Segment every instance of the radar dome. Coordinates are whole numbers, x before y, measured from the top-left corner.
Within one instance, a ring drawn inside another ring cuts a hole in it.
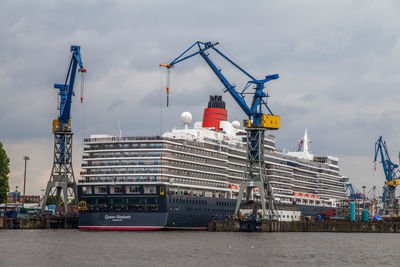
[[[235,120],[235,121],[232,122],[232,126],[237,129],[241,128],[240,127],[240,122]]]
[[[186,126],[190,123],[192,119],[192,115],[191,113],[186,111],[187,112],[183,112],[180,117],[183,124],[187,125]]]

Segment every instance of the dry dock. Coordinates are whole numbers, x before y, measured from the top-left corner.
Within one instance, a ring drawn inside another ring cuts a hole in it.
[[[249,221],[242,222],[235,220],[229,220],[225,221],[212,221],[209,225],[209,231],[224,232],[269,232],[354,232],[377,233],[400,233],[400,222],[365,222],[333,221],[325,222],[303,221],[290,222],[272,221],[253,222]]]

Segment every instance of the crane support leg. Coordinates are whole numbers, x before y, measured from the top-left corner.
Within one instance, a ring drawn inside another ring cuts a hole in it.
[[[52,171],[51,175],[46,188],[45,194],[42,205],[42,213],[44,213],[47,202],[50,196],[56,196],[55,202],[57,207],[60,203],[61,197],[61,192],[63,196],[64,208],[64,212],[68,214],[68,196],[75,197],[77,203],[77,188],[74,176],[72,165],[72,140],[73,132],[54,132],[54,159]]]
[[[258,189],[262,210],[263,219],[275,220],[277,219],[275,209],[273,191],[266,172],[266,168],[264,156],[264,139],[265,129],[261,128],[247,128],[247,162],[243,181],[240,188],[235,211],[235,215],[239,215],[239,210],[242,203],[243,197],[246,197],[247,203],[254,188],[256,190]]]

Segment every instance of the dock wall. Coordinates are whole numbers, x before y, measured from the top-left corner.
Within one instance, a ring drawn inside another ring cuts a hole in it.
[[[72,229],[77,228],[78,222],[78,218],[75,216],[65,216],[67,217],[60,216],[55,217],[30,218],[16,218],[0,217],[0,229]]]
[[[271,232],[357,232],[380,233],[400,233],[400,222],[326,222],[307,222],[309,221],[293,222],[267,221],[253,225],[251,222],[242,222],[231,220],[233,221],[212,221],[209,225],[209,231],[233,232],[248,231]]]

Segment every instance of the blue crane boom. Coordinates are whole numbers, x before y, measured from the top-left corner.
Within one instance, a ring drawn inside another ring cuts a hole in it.
[[[60,108],[59,106],[60,114],[58,119],[53,122],[53,132],[60,131],[70,131],[70,120],[72,97],[74,94],[74,85],[77,68],[78,64],[79,66],[78,71],[82,73],[86,73],[86,69],[83,67],[83,63],[81,57],[80,46],[71,46],[71,50],[72,54],[66,78],[64,84],[54,84],[54,88],[59,90],[60,100]]]
[[[356,187],[349,183],[345,185],[345,189],[347,193],[349,198],[354,199],[364,199],[365,197]]]
[[[168,64],[160,64],[168,69],[172,68],[177,64],[194,56],[199,54],[206,62],[222,83],[227,91],[231,94],[234,99],[249,118],[248,124],[245,126],[252,127],[259,127],[271,129],[279,129],[279,116],[275,116],[267,105],[266,98],[269,96],[264,92],[265,84],[270,81],[279,78],[278,74],[269,75],[265,76],[265,79],[258,80],[230,59],[215,47],[220,43],[216,42],[203,42],[197,41],[176,58]],[[235,86],[231,84],[209,57],[208,51],[210,48],[230,63],[241,72],[250,78],[250,79],[241,92],[237,91]],[[252,102],[250,106],[245,102],[245,94],[253,94]],[[253,85],[254,93],[249,93],[247,92],[251,85]],[[167,95],[169,92],[169,85],[167,85]],[[197,51],[193,52],[190,51],[197,48]],[[268,111],[264,111],[265,108]]]
[[[376,162],[379,154],[381,157],[382,163],[381,161],[382,165],[384,171],[387,182],[391,183],[390,182],[396,179],[399,179],[399,174],[398,165],[393,163],[390,159],[390,158],[387,146],[385,140],[384,142],[381,135],[375,145],[375,151],[374,162]]]
[[[388,201],[395,198],[395,192],[396,186],[400,185],[400,173],[398,168],[399,166],[391,161],[386,143],[382,138],[381,135],[378,140],[375,144],[375,151],[374,162],[376,162],[380,154],[382,165],[386,180],[384,188],[383,197],[382,198],[383,202]],[[375,169],[376,171],[376,166]]]

